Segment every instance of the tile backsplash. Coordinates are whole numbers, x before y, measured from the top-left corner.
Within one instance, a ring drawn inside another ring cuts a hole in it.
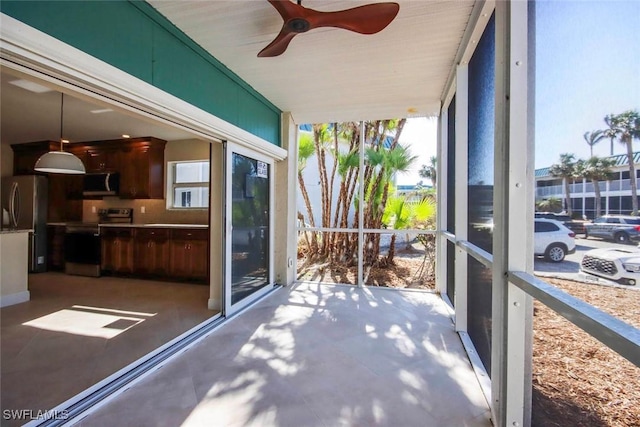
[[[83,222],[98,222],[98,209],[115,208],[133,208],[133,222],[139,224],[161,223],[190,224],[208,224],[209,213],[207,209],[199,210],[168,210],[166,207],[166,200],[148,199],[150,200],[136,200],[120,199],[116,197],[106,197],[101,200],[87,200],[83,201]],[[141,213],[144,206],[145,213]],[[96,212],[92,212],[94,207]]]

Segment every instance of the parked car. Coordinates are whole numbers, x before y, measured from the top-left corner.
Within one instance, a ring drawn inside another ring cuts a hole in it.
[[[572,219],[569,215],[551,212],[535,212],[535,218],[553,219],[559,221],[568,228],[577,234],[585,234],[585,221],[576,220]]]
[[[535,219],[534,226],[534,254],[537,256],[544,256],[545,259],[552,262],[559,262],[563,261],[566,255],[575,252],[575,233],[560,222],[555,220],[538,218],[540,219]]]
[[[632,240],[640,240],[640,217],[619,215],[605,215],[594,220],[593,223],[587,223],[585,226],[585,238],[594,237],[600,237],[620,243],[628,243]]]
[[[640,279],[640,250],[636,248],[607,248],[603,249],[596,249],[586,252],[581,262],[580,270],[585,273],[601,277],[627,285],[636,285]]]

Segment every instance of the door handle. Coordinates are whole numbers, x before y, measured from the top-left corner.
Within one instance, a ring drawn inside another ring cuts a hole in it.
[[[9,201],[10,205],[9,205],[11,224],[11,228],[18,228],[18,219],[20,214],[19,187],[17,182],[13,182],[11,186]]]

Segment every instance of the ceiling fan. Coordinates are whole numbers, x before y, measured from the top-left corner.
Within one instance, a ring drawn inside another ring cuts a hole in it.
[[[284,53],[294,36],[319,27],[333,27],[345,29],[363,34],[374,34],[384,29],[396,16],[399,10],[399,4],[391,2],[369,4],[344,10],[331,12],[323,12],[303,7],[300,0],[297,4],[287,0],[268,0],[281,15],[284,22],[281,31],[271,43],[258,53],[257,57],[273,57]]]

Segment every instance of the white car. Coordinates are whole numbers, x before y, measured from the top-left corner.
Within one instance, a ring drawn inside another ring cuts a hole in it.
[[[624,284],[633,286],[637,284],[640,279],[640,250],[636,248],[605,248],[603,249],[596,249],[586,252],[583,257],[580,267],[582,272],[601,277]]]
[[[563,261],[566,255],[574,253],[576,248],[575,241],[575,233],[560,222],[555,220],[548,219],[536,218],[534,225],[534,254],[537,256],[544,256],[546,260],[553,262],[559,262]]]

